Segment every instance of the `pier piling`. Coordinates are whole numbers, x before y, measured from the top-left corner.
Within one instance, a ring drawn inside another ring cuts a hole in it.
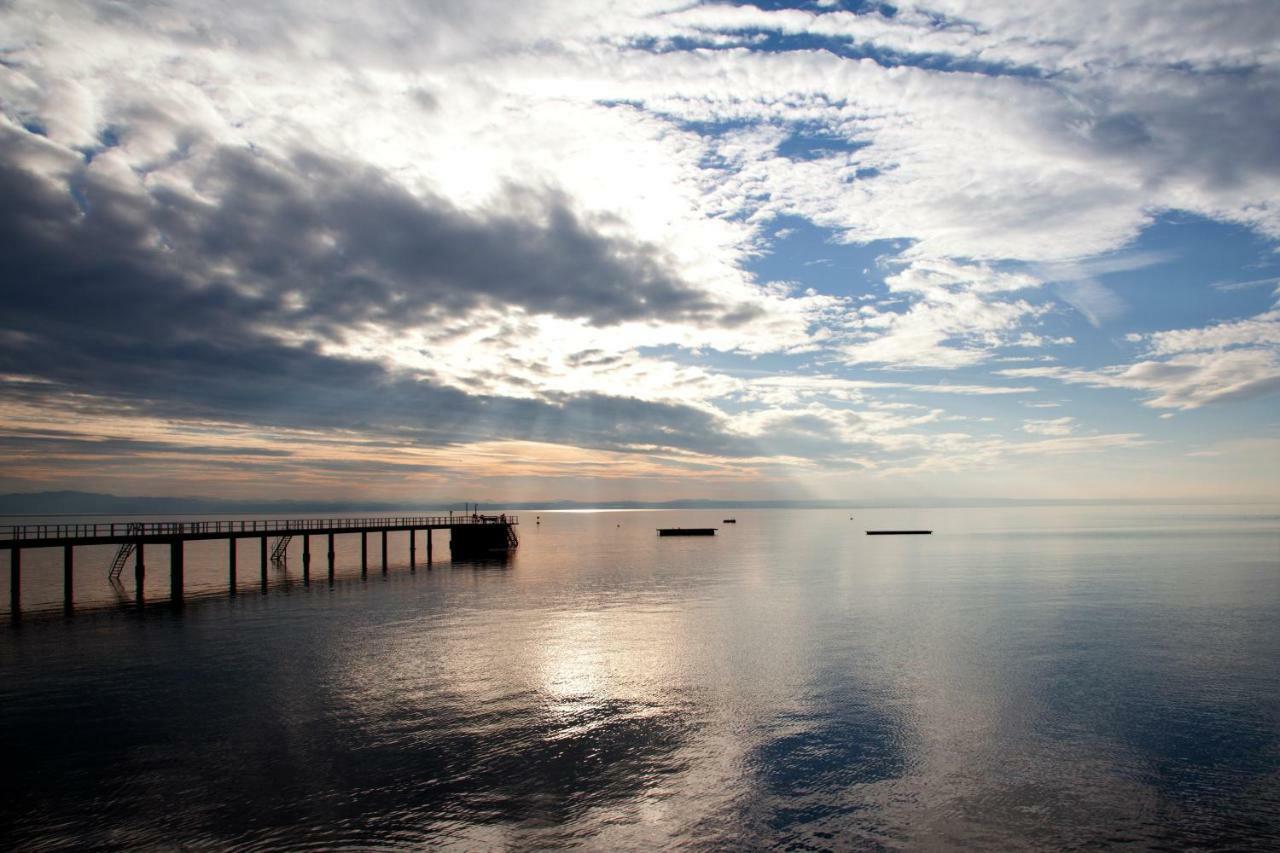
[[[382,573],[386,574],[388,569],[387,546],[387,531],[384,529],[381,533],[381,563]]]
[[[10,552],[10,604],[11,614],[15,616],[19,613],[21,604],[21,549],[13,548]]]
[[[328,580],[331,585],[334,581],[335,577],[335,553],[334,532],[328,533],[328,549],[327,554],[328,576]]]
[[[260,539],[260,580],[263,590],[266,590],[268,583],[268,566],[269,560],[268,537],[264,534]]]
[[[135,596],[139,603],[143,602],[144,594],[145,572],[144,544],[140,541],[135,548]],[[231,566],[234,579],[234,548],[233,546]]]
[[[180,604],[183,596],[184,578],[184,541],[179,538],[170,542],[170,599],[175,604]]]
[[[303,577],[304,585],[310,583],[310,565],[311,561],[310,540],[310,535],[304,535],[303,540]]]
[[[361,577],[367,577],[368,566],[367,541],[367,531],[362,530],[360,534],[361,538]]]
[[[410,568],[411,572],[416,570],[416,531],[412,529],[409,532],[410,558]]]
[[[237,581],[237,547],[238,541],[236,537],[231,537],[228,541],[228,581],[230,594],[234,595],[236,591]],[[141,556],[141,552],[142,546],[140,545],[138,549],[139,559]]]
[[[73,607],[73,550],[74,546],[70,544],[63,545],[63,563],[64,609],[69,612]]]

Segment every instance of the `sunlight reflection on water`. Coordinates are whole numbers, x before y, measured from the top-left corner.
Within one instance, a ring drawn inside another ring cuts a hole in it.
[[[658,540],[659,513],[544,514],[541,528],[523,527],[521,549],[509,562],[449,563],[361,579],[349,552],[334,586],[279,578],[269,593],[215,594],[222,568],[212,559],[190,568],[211,593],[179,611],[115,609],[26,620],[0,634],[0,729],[7,766],[0,840],[6,847],[194,845],[233,848],[452,845],[460,847],[993,847],[1051,849],[1117,844],[1267,849],[1280,841],[1280,545],[1273,513],[1106,510],[927,510],[934,537],[877,540],[862,528],[915,521],[904,511],[816,512],[744,512],[712,540]]]

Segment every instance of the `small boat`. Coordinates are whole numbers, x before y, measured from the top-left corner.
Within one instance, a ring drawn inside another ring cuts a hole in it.
[[[928,535],[933,532],[930,530],[867,530],[865,535]]]
[[[723,519],[722,523],[727,524],[736,524],[736,518],[726,518],[728,519]]]
[[[716,528],[658,528],[658,536],[713,536],[716,532]]]

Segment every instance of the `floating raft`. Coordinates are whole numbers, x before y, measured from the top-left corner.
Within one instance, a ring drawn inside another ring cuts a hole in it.
[[[728,519],[723,519],[722,523],[727,524],[736,524],[736,518],[726,518]]]
[[[661,528],[657,530],[659,536],[712,536],[716,533],[716,528]]]
[[[930,530],[867,530],[865,535],[928,535],[933,532]]]

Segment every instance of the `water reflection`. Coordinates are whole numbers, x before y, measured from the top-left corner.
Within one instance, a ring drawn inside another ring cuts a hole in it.
[[[885,842],[890,836],[875,808],[877,796],[874,785],[903,776],[910,764],[903,722],[889,713],[883,698],[840,682],[837,676],[831,690],[807,700],[803,713],[785,715],[767,726],[763,734],[765,739],[752,750],[749,759],[758,787],[757,793],[741,805],[745,824],[762,823],[757,829],[760,841],[788,847],[820,848],[839,838],[848,843]]]
[[[455,558],[450,561],[450,565],[454,568],[468,568],[478,570],[504,570],[511,569],[515,562],[515,555],[503,553],[493,553],[477,556],[471,556]]]
[[[440,562],[435,571],[376,573],[306,586],[281,578],[268,594],[196,599],[180,612],[163,609],[31,622],[0,636],[0,745],[8,764],[0,813],[0,845],[11,846],[368,846],[450,843],[460,847],[958,848],[1054,849],[1113,845],[1265,849],[1280,840],[1280,600],[1273,543],[1262,537],[1185,537],[1162,551],[1156,537],[1102,536],[955,534],[928,542],[868,543],[818,515],[741,514],[735,531],[714,542],[657,542],[650,524],[549,516],[512,561]],[[1203,568],[1212,552],[1215,579],[1206,583]]]

